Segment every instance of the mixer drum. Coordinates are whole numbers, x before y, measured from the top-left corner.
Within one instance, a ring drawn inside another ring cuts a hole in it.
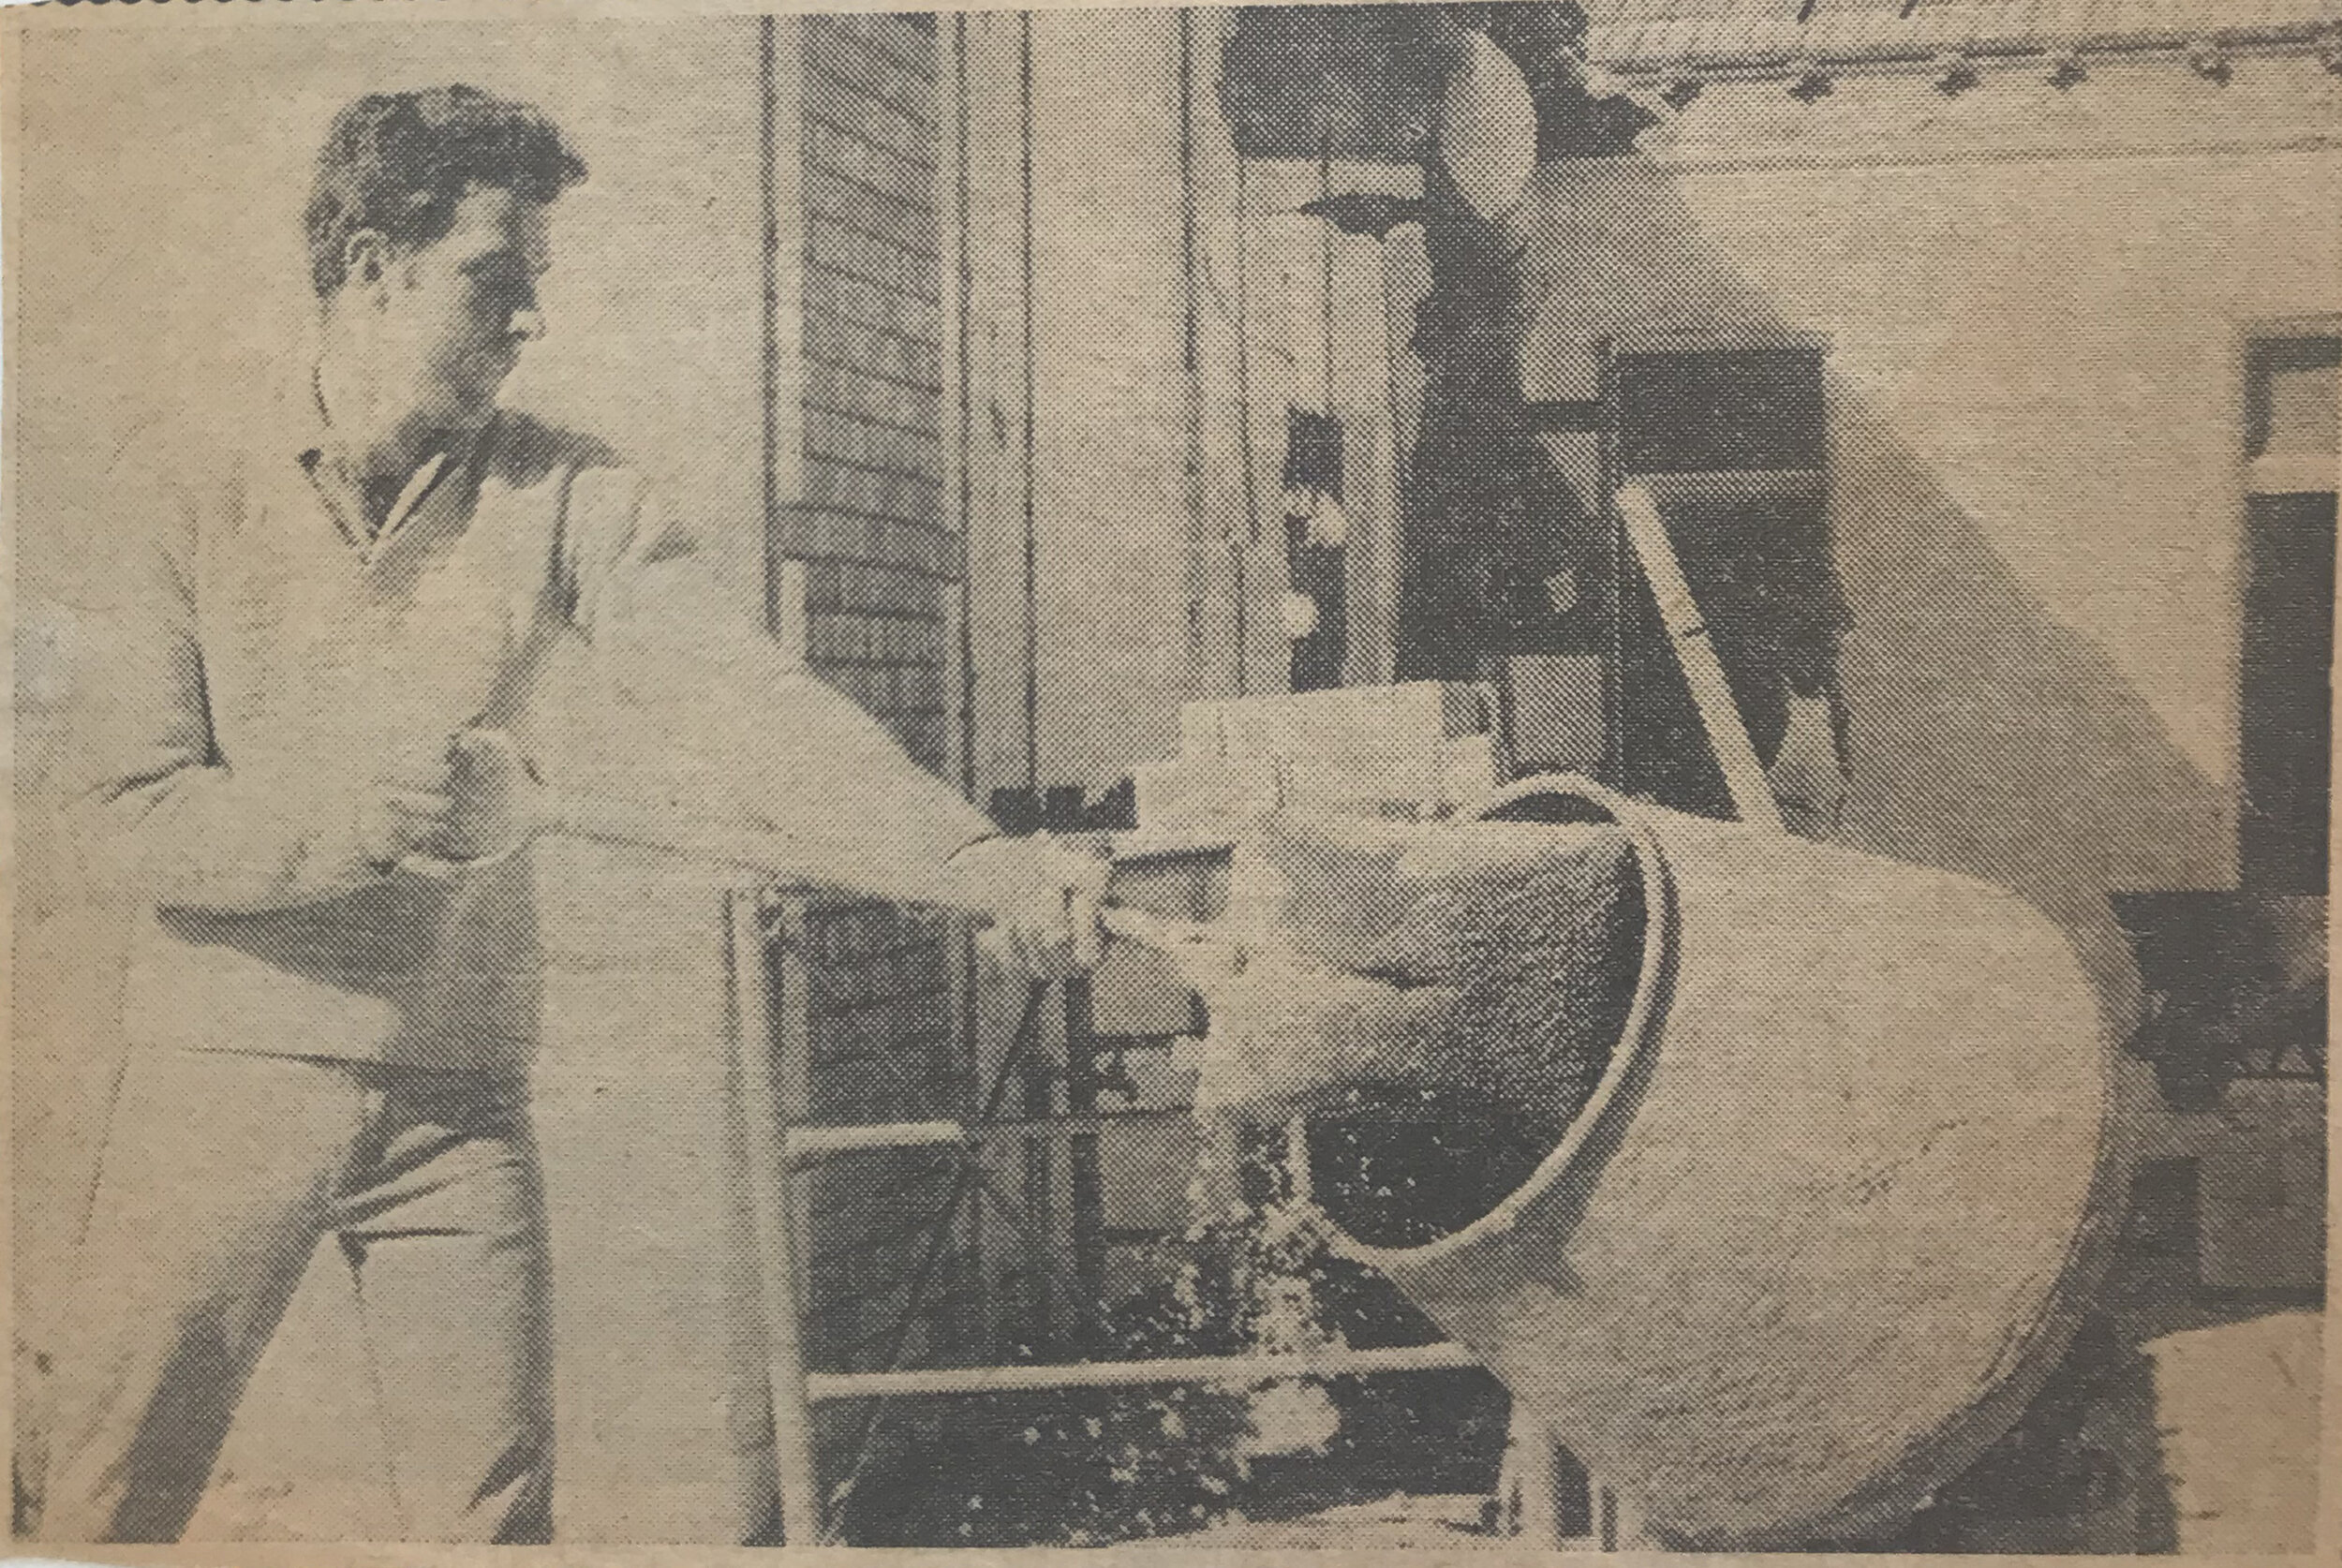
[[[1638,1510],[1659,1545],[1782,1548],[1856,1536],[1909,1512],[2007,1428],[2063,1350],[2111,1233],[2119,1177],[2105,1133],[2112,1065],[2091,991],[2062,933],[2012,894],[1961,877],[1653,807],[1574,780],[1517,784],[1482,815],[1617,820],[1637,838],[1647,915],[1636,1002],[1597,1090],[1530,1177],[1481,1218],[1422,1247],[1377,1248],[1331,1224],[1337,1250],[1380,1269],[1447,1332],[1475,1350],[1565,1446]]]

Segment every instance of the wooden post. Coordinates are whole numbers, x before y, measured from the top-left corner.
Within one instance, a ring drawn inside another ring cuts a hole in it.
[[[1682,570],[1655,502],[1642,485],[1628,483],[1616,492],[1616,504],[1629,542],[1651,586],[1671,649],[1684,676],[1742,822],[1774,833],[1786,833],[1779,806],[1755,752],[1706,625]]]

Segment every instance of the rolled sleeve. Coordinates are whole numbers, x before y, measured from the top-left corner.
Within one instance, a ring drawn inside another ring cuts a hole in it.
[[[971,896],[950,857],[995,830],[987,818],[911,758],[879,722],[786,653],[743,611],[709,556],[638,480],[613,472],[578,476],[563,556],[571,577],[565,590],[593,673],[587,684],[600,747],[634,752],[628,794],[706,828],[760,841],[774,872],[896,899],[966,908]]]

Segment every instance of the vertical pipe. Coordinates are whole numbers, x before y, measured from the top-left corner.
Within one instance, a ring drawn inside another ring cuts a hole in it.
[[[1608,642],[1602,685],[1604,782],[1615,789],[1626,790],[1625,665],[1628,648],[1630,605],[1636,605],[1625,522],[1614,500],[1621,481],[1620,397],[1617,359],[1612,341],[1606,336],[1596,340],[1598,450],[1596,504],[1606,524]]]
[[[1025,788],[1038,793],[1039,632],[1037,522],[1037,364],[1035,278],[1034,56],[1032,16],[1030,11],[1018,13],[1021,334],[1023,391],[1022,467],[1025,769]]]
[[[1237,404],[1243,528],[1238,536],[1228,540],[1232,556],[1236,693],[1241,696],[1249,691],[1250,591],[1248,572],[1250,545],[1260,534],[1260,510],[1256,481],[1251,365],[1252,318],[1251,290],[1252,208],[1248,162],[1239,149],[1236,164],[1237,190]]]
[[[777,18],[769,13],[759,18],[759,184],[762,229],[761,260],[761,490],[763,512],[763,614],[768,630],[778,629],[780,507],[779,481],[779,291],[778,270],[779,227],[778,179]]]
[[[775,1462],[784,1536],[806,1544],[820,1539],[822,1517],[802,1349],[802,1311],[797,1239],[806,1234],[796,1213],[800,1196],[788,1177],[783,1146],[793,1108],[783,1104],[776,1075],[809,1066],[810,1044],[800,984],[784,1035],[777,1032],[755,891],[734,888],[724,898],[734,1043],[750,1163],[752,1220],[761,1256],[768,1389],[774,1421]],[[781,556],[778,116],[777,18],[765,13],[758,26],[760,255],[760,348],[763,612],[767,633],[805,632],[803,588]]]
[[[1337,227],[1329,215],[1317,220],[1320,244],[1320,333],[1323,410],[1329,419],[1336,416],[1334,327],[1334,259]],[[1317,200],[1329,208],[1333,192],[1331,175],[1331,145],[1330,134],[1322,143],[1317,172]]]
[[[953,15],[950,48],[954,87],[951,111],[955,126],[953,183],[956,310],[956,350],[958,412],[957,506],[961,546],[959,580],[960,770],[962,793],[971,800],[976,797],[975,695],[972,567],[973,509],[973,362],[971,347],[973,293],[968,49],[968,24],[965,13]]]
[[[954,121],[953,221],[956,232],[956,369],[959,408],[957,494],[960,541],[959,621],[960,783],[964,796],[976,799],[976,681],[974,638],[974,423],[972,179],[968,17],[961,12],[949,19]],[[952,1087],[955,1115],[965,1117],[975,1111],[973,1097],[982,1072],[980,1056],[981,976],[972,927],[959,925],[954,991],[958,1057]],[[986,1317],[982,1206],[971,1203],[964,1206],[959,1241],[959,1276],[956,1296],[965,1307],[962,1344],[975,1340]]]
[[[1178,147],[1180,249],[1181,368],[1183,401],[1183,498],[1187,514],[1187,564],[1184,604],[1185,662],[1182,701],[1193,701],[1205,690],[1204,650],[1207,581],[1201,552],[1207,547],[1204,425],[1206,411],[1200,348],[1202,298],[1195,122],[1195,41],[1193,13],[1183,7],[1177,15],[1178,48]]]
[[[1021,1153],[1029,1331],[1031,1350],[1037,1357],[1047,1354],[1053,1336],[1053,1310],[1049,1277],[1049,1262],[1043,1250],[1048,1244],[1054,1221],[1052,1178],[1057,1144],[1045,1126],[1058,1115],[1051,1063],[1038,1048],[1028,1055],[1022,1072],[1022,1113],[1030,1127],[1024,1136]]]

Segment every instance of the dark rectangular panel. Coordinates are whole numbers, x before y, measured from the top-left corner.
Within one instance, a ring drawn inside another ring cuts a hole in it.
[[[2259,891],[2322,895],[2326,890],[2331,776],[2332,630],[2335,607],[2336,502],[2332,493],[2255,496],[2248,502],[2248,553],[2240,691],[2240,870],[2245,886]]]
[[[1826,459],[1825,415],[1820,353],[1813,350],[1735,350],[1731,351],[1623,354],[1617,363],[1620,465],[1626,473],[1819,468]]]

